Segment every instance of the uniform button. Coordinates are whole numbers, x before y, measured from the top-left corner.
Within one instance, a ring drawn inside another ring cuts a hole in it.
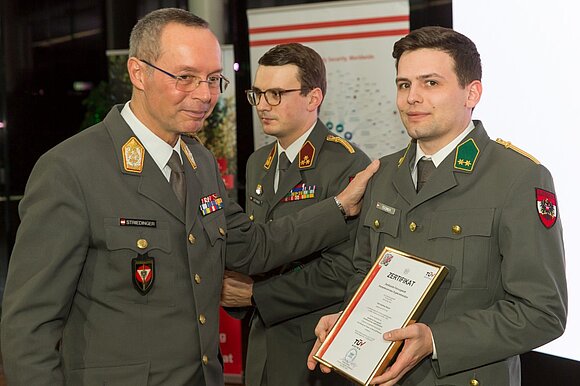
[[[202,356],[202,361],[204,365],[207,365],[208,363],[208,357],[205,355]]]
[[[206,322],[206,318],[204,314],[200,314],[199,319],[199,321],[203,326]]]
[[[148,247],[148,241],[144,239],[141,239],[137,240],[137,247],[140,249],[144,249]]]
[[[221,236],[225,236],[226,234],[225,230],[223,228],[219,227],[219,232]]]
[[[411,222],[409,225],[409,228],[411,232],[415,232],[417,228],[417,224],[415,222]]]
[[[461,226],[457,225],[453,225],[451,231],[455,234],[461,234],[462,230]]]
[[[254,216],[252,213],[249,217],[250,221],[254,221]]]
[[[377,229],[380,227],[380,223],[379,220],[375,220],[373,224],[376,230]]]
[[[195,236],[191,234],[188,235],[188,240],[191,245],[195,244],[196,240]]]
[[[201,281],[201,277],[197,274],[195,274],[194,277],[194,281],[198,284],[200,284]]]
[[[479,386],[480,384],[478,380],[474,378],[470,380],[470,386]]]

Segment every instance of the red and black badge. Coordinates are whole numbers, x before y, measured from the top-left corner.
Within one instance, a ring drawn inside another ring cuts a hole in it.
[[[537,209],[539,217],[543,225],[548,229],[552,227],[555,223],[557,219],[557,200],[555,194],[551,192],[542,189],[536,188],[536,197]]]
[[[149,257],[146,253],[145,255],[138,255],[138,257],[132,259],[132,280],[135,288],[140,294],[144,296],[149,292],[153,285],[155,277],[154,257]]]

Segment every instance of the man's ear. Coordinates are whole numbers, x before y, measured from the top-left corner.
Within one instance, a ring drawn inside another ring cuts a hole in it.
[[[317,111],[322,102],[324,97],[320,88],[314,88],[314,89],[310,91],[308,95],[309,99],[308,104],[308,111]]]
[[[468,86],[467,84],[468,94],[465,106],[472,109],[478,104],[482,94],[482,85],[481,81],[477,80],[473,80]]]
[[[131,82],[136,89],[143,90],[144,88],[144,79],[147,75],[142,62],[135,57],[130,57],[127,62],[127,66],[128,72]]]

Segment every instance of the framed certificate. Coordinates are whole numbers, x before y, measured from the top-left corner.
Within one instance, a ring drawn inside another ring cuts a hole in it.
[[[385,246],[350,302],[313,358],[361,385],[368,385],[373,377],[382,373],[394,358],[402,342],[386,342],[382,337],[385,332],[412,324],[417,320],[448,272],[446,267]]]

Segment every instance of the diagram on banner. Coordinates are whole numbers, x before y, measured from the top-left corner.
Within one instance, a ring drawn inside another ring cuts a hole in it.
[[[362,149],[372,158],[379,158],[384,155],[393,153],[406,146],[409,140],[403,126],[398,117],[398,112],[392,91],[386,89],[377,83],[372,77],[351,72],[347,70],[336,69],[328,72],[327,77],[329,89],[320,113],[320,118],[326,125],[329,130],[355,144]]]

